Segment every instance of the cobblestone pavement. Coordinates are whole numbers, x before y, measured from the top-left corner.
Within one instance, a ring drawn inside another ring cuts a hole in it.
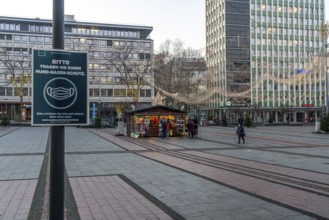
[[[67,177],[65,210],[67,219],[190,219],[194,220],[223,219],[283,219],[297,220],[302,219],[329,219],[329,146],[329,135],[311,133],[315,129],[310,126],[278,126],[268,127],[246,128],[246,144],[237,144],[235,128],[205,127],[200,128],[199,138],[193,139],[182,137],[165,139],[155,138],[135,139],[111,135],[117,131],[113,129],[89,129],[69,127],[65,128],[66,167]],[[31,127],[0,127],[0,219],[41,219],[42,215],[34,214],[41,211],[47,201],[43,201],[47,192],[43,193],[45,184],[40,184],[46,175],[48,160],[48,140],[49,128]]]

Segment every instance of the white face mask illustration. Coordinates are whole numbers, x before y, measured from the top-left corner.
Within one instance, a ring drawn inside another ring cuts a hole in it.
[[[54,88],[48,87],[46,90],[47,94],[51,97],[57,100],[64,100],[73,96],[75,91],[74,88],[66,88],[62,87]]]

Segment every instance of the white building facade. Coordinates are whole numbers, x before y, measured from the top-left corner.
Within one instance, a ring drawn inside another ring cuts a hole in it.
[[[114,113],[115,109],[122,107],[123,104],[130,106],[132,103],[141,107],[151,106],[153,101],[154,93],[154,88],[152,84],[144,82],[152,82],[153,74],[150,68],[146,70],[142,77],[137,73],[135,69],[129,67],[128,63],[143,65],[151,65],[153,58],[153,41],[149,36],[154,28],[147,26],[123,25],[99,23],[79,22],[75,21],[73,16],[65,15],[65,50],[74,51],[87,51],[89,59],[89,101],[91,111],[95,109],[104,116]],[[16,88],[12,82],[12,75],[5,63],[6,60],[23,56],[31,56],[32,49],[52,49],[52,20],[19,18],[13,17],[0,17],[0,115],[6,115],[13,119],[18,119],[20,98]],[[23,99],[25,119],[29,119],[32,90],[30,78],[23,86]],[[120,67],[120,61],[115,54],[124,54],[125,59],[122,63],[125,67]],[[132,90],[138,88],[138,102],[134,101]],[[23,71],[16,71],[18,75]],[[113,60],[115,56],[117,60]],[[20,86],[20,82],[16,83]]]

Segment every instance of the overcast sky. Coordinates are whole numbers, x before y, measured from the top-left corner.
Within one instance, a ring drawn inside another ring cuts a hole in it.
[[[144,25],[154,27],[151,36],[155,43],[154,49],[158,50],[160,44],[167,39],[180,39],[188,46],[194,49],[200,49],[205,48],[205,0],[94,0],[90,1],[84,0],[64,0],[65,4],[65,14],[75,15],[76,21],[81,21],[107,23]],[[38,17],[48,19],[52,19],[52,0],[2,0],[0,7],[0,16],[7,16],[22,17],[33,18]],[[326,4],[326,20],[329,20],[329,0],[325,0]]]
[[[82,21],[106,23],[128,24],[152,26],[153,30],[151,36],[155,44],[154,49],[158,50],[160,44],[167,39],[180,39],[188,46],[197,49],[205,48],[205,0],[94,0],[90,1],[84,0],[64,0],[65,4],[64,8],[65,14],[75,15],[75,20]],[[46,19],[52,19],[52,0],[8,0],[1,1],[0,10],[0,16],[7,16],[22,17],[33,18],[38,17]]]

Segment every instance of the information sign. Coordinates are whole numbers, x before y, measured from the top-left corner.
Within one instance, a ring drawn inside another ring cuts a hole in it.
[[[33,50],[32,95],[32,125],[86,125],[89,123],[88,84],[88,71],[87,52],[73,52],[61,50]]]

